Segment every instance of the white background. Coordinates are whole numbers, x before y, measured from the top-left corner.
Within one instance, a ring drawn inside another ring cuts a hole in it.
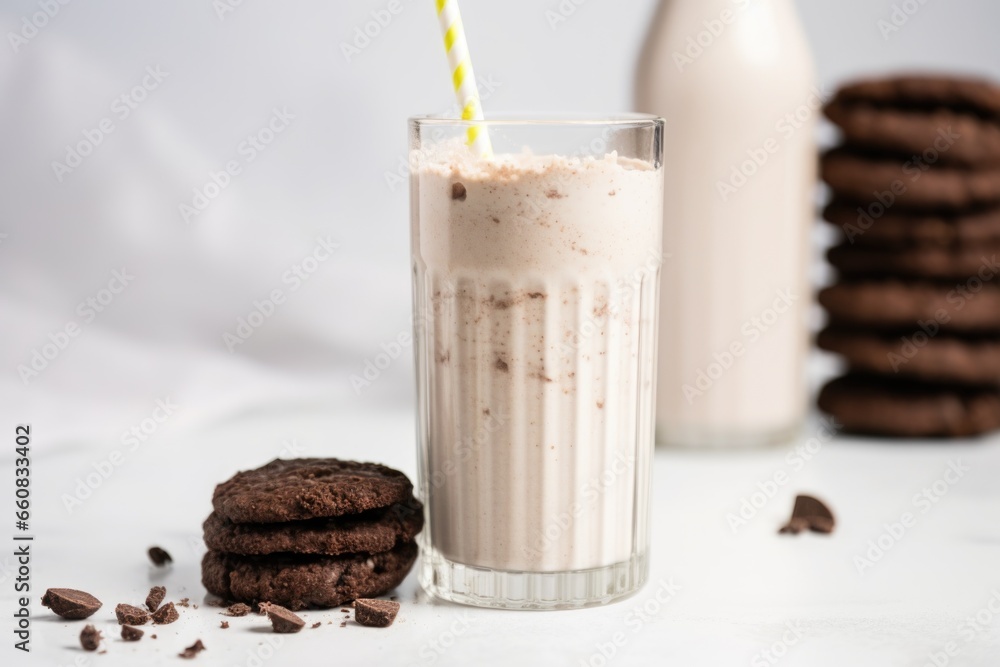
[[[247,0],[221,16],[209,1],[74,0],[15,52],[5,35],[38,9],[36,2],[5,0],[0,7],[0,285],[0,403],[5,424],[29,422],[35,428],[36,506],[40,585],[88,586],[75,574],[92,565],[92,587],[135,598],[148,581],[141,550],[158,540],[182,552],[206,512],[213,483],[279,455],[338,455],[381,460],[413,473],[411,351],[407,349],[369,386],[356,392],[350,379],[410,326],[407,187],[391,182],[405,152],[407,115],[451,110],[449,80],[430,0],[400,0],[401,12],[349,60],[342,50],[385,1]],[[782,635],[785,620],[807,619],[809,637],[782,664],[914,664],[953,637],[963,615],[981,609],[1000,582],[996,442],[955,449],[852,443],[831,444],[829,459],[782,489],[742,537],[731,535],[723,517],[783,464],[784,450],[722,458],[661,452],[657,461],[658,561],[655,574],[684,580],[686,600],[615,658],[616,664],[672,657],[686,664],[744,664]],[[463,12],[479,77],[489,85],[486,110],[617,111],[631,107],[633,67],[654,1],[588,0],[554,27],[546,16],[558,0],[464,1]],[[943,69],[1000,77],[1000,4],[986,0],[925,0],[899,31],[884,37],[876,23],[893,12],[889,0],[798,2],[827,89],[852,76],[901,69]],[[425,664],[461,663],[489,653],[525,661],[544,644],[546,658],[575,665],[626,611],[610,609],[563,616],[488,615],[464,646]],[[974,481],[962,483],[873,579],[859,578],[850,560],[957,456],[976,463]],[[853,522],[829,544],[807,537],[789,553],[770,536],[797,489],[813,485]],[[199,215],[185,223],[177,208],[239,152],[240,143],[266,125],[276,107],[295,116],[286,129]],[[420,604],[408,632],[378,634],[378,644],[405,637],[383,660],[417,662],[418,642],[447,628],[456,609]],[[122,434],[145,425],[149,437],[72,513],[62,501],[113,450],[126,448]],[[233,353],[222,338],[274,289],[283,289],[288,300]],[[115,129],[60,183],[51,166],[106,117]],[[320,235],[340,247],[294,292],[281,276],[313,251]],[[134,278],[91,323],[76,309],[123,268]],[[148,66],[169,74],[125,119],[116,116],[111,103],[141,82]],[[71,322],[82,332],[25,383],[18,370]],[[71,664],[76,627],[38,623],[53,640],[48,664]],[[981,642],[950,664],[992,664],[974,657],[997,656],[997,622]],[[197,595],[196,548],[189,548],[174,574]],[[158,400],[177,406],[163,423],[151,422]],[[9,563],[4,560],[3,608],[10,602]],[[362,639],[350,645],[361,653],[375,648]],[[292,650],[270,664],[290,664]],[[232,652],[223,664],[246,664]]]

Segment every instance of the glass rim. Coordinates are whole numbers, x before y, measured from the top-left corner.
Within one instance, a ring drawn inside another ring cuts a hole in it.
[[[632,112],[605,114],[575,113],[529,113],[514,112],[495,114],[484,120],[466,120],[439,114],[414,115],[408,118],[408,123],[412,126],[439,126],[462,127],[479,125],[503,127],[526,126],[603,127],[607,126],[622,127],[652,127],[666,123],[662,117],[651,114]]]

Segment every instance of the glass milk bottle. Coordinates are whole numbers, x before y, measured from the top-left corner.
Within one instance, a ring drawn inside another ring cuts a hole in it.
[[[814,129],[822,102],[807,41],[792,0],[661,0],[640,59],[637,83],[638,110],[662,116],[666,120],[664,236],[657,401],[657,439],[664,444],[702,446],[746,446],[784,441],[794,436],[803,422],[807,403],[804,364],[808,343],[807,314],[811,298],[806,274],[817,158]]]

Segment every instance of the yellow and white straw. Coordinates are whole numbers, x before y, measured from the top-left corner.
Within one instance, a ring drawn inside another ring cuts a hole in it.
[[[461,110],[461,119],[466,120],[484,120],[482,107],[457,0],[435,0],[439,21],[444,37],[444,43],[452,76],[453,87]],[[467,143],[478,156],[488,157],[492,155],[492,148],[486,124],[472,124],[467,131]]]

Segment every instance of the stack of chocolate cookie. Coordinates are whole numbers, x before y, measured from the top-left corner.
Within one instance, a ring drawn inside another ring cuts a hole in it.
[[[843,144],[822,156],[822,175],[834,194],[823,218],[842,229],[843,239],[827,256],[840,275],[838,283],[820,292],[820,302],[829,314],[829,326],[819,334],[818,346],[844,356],[850,369],[846,376],[834,380],[821,391],[819,406],[839,420],[847,430],[903,437],[955,437],[975,435],[1000,428],[1000,112],[1000,87],[984,81],[933,76],[911,76],[861,82],[841,88],[824,112],[842,130]]]
[[[209,549],[202,562],[202,582],[208,591],[226,600],[250,603],[269,602],[293,609],[334,607],[355,599],[382,596],[402,582],[418,556],[414,539],[423,526],[422,505],[413,497],[411,481],[401,472],[377,464],[311,458],[273,461],[260,468],[239,473],[216,487],[213,498],[214,511],[204,523],[204,540]]]

